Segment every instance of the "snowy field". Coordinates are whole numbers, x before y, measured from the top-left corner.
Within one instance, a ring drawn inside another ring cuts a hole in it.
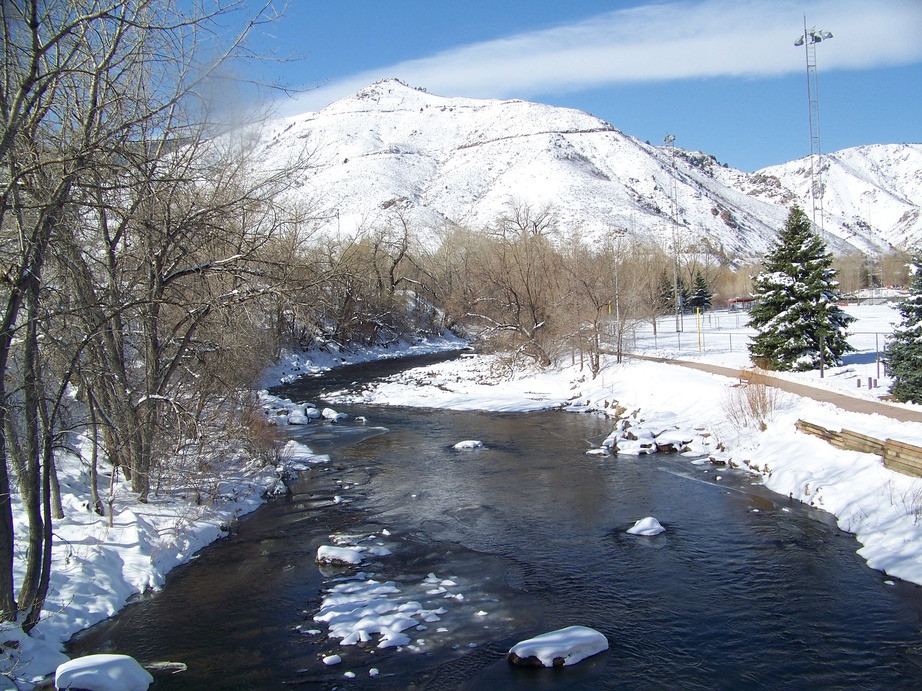
[[[510,372],[497,357],[467,355],[454,361],[412,370],[375,385],[348,402],[511,412],[553,408],[613,415],[616,409],[632,414],[633,446],[616,424],[610,441],[623,453],[645,453],[642,442],[664,432],[688,441],[690,463],[708,462],[710,458],[752,469],[754,482],[834,514],[841,528],[856,535],[868,565],[895,577],[922,585],[922,481],[884,469],[879,456],[837,450],[821,440],[795,431],[794,423],[799,418],[831,428],[841,428],[922,444],[922,423],[903,423],[887,417],[844,412],[825,404],[787,394],[775,395],[765,430],[730,422],[726,409],[739,390],[739,378],[721,377],[668,364],[628,359],[620,365],[610,356],[595,379],[575,356],[551,371]],[[258,507],[279,486],[279,475],[329,460],[294,442],[286,448],[280,468],[260,466],[241,457],[221,468],[222,478],[198,478],[208,489],[209,501],[197,505],[192,489],[159,494],[147,505],[136,504],[126,485],[115,479],[113,525],[86,509],[86,467],[75,457],[62,459],[60,473],[68,518],[55,524],[55,571],[45,619],[28,640],[16,629],[4,631],[4,641],[19,640],[19,647],[3,646],[2,670],[20,686],[53,670],[64,659],[59,648],[72,634],[115,613],[136,593],[161,587],[169,569],[192,558],[197,550],[222,535],[235,518]],[[747,367],[745,313],[715,312],[703,317],[699,334],[696,317],[685,315],[682,333],[676,334],[674,318],[661,321],[656,337],[648,326],[627,337],[625,348],[642,354]],[[899,313],[891,306],[846,307],[856,319],[850,340],[856,350],[842,367],[827,369],[822,380],[817,372],[786,375],[792,379],[862,397],[885,395],[888,381],[877,356]],[[433,341],[397,349],[319,357],[288,357],[264,378],[264,386],[351,362],[460,347],[459,342]],[[304,415],[304,408],[266,397],[267,405],[284,406]],[[24,518],[17,516],[17,535],[24,535]],[[868,379],[877,380],[878,388],[868,389]],[[605,456],[609,448],[591,450]]]
[[[705,313],[699,318],[694,315],[685,315],[678,320],[681,331],[677,331],[675,317],[660,318],[656,336],[649,325],[643,325],[625,336],[624,350],[631,352],[674,359],[697,361],[738,368],[752,367],[748,352],[749,337],[755,332],[746,326],[747,313],[741,310],[729,311],[724,310]],[[843,310],[858,320],[850,326],[848,341],[856,351],[846,355],[842,366],[825,368],[821,375],[819,370],[797,374],[772,373],[777,377],[799,382],[864,398],[878,399],[887,394],[890,381],[880,358],[889,335],[900,318],[899,312],[892,304],[855,306],[845,306]]]

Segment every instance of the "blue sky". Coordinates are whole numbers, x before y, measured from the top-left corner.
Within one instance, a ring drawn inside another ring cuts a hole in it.
[[[437,95],[524,99],[588,111],[633,136],[659,145],[667,133],[675,133],[677,146],[712,153],[720,162],[748,171],[810,155],[805,52],[793,45],[806,25],[833,32],[834,38],[816,46],[823,152],[864,144],[922,142],[922,0],[676,0],[659,2],[580,0],[541,2],[534,0],[291,0],[280,22],[262,28],[255,47],[294,60],[262,63],[260,77],[307,91],[278,105],[284,115],[316,110],[381,78],[395,77]]]

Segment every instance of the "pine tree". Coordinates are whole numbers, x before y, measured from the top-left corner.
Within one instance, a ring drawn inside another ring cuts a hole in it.
[[[659,302],[665,315],[676,311],[676,294],[678,291],[679,304],[681,311],[685,311],[689,304],[690,298],[690,293],[681,276],[675,277],[669,277],[664,269],[661,277]]]
[[[660,281],[659,294],[657,304],[659,311],[664,314],[674,310],[674,306],[675,288],[672,279],[668,276],[666,271],[663,270]]]
[[[699,270],[696,270],[694,280],[694,289],[688,302],[689,306],[693,308],[697,308],[704,311],[711,307],[712,295],[706,280]]]
[[[854,320],[838,307],[839,295],[831,255],[822,239],[812,230],[810,222],[801,209],[795,206],[791,210],[786,223],[764,259],[762,272],[753,279],[753,294],[756,300],[751,310],[749,324],[759,332],[751,341],[749,349],[753,360],[768,368],[785,371],[801,371],[819,368],[823,365],[839,365],[842,355],[853,350],[846,340],[847,325]]]
[[[900,302],[899,309],[902,318],[887,346],[884,360],[889,374],[893,380],[889,392],[898,400],[918,403],[922,402],[922,251],[916,251],[912,261],[913,276],[910,288],[910,294]]]

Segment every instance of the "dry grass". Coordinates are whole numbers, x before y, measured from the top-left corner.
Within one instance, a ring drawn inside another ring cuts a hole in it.
[[[896,508],[908,517],[912,518],[914,524],[919,525],[922,520],[922,483],[915,480],[908,482],[900,482],[898,488],[891,478],[888,482],[888,492],[891,505]]]
[[[740,383],[730,388],[724,401],[722,407],[730,422],[738,428],[756,428],[763,431],[767,428],[767,424],[773,419],[774,414],[782,405],[782,392],[768,384],[765,376],[757,372],[747,372],[740,379]]]
[[[284,436],[279,429],[268,421],[255,396],[252,396],[242,402],[231,426],[231,435],[237,439],[252,457],[261,460],[265,465],[278,463],[280,450]]]

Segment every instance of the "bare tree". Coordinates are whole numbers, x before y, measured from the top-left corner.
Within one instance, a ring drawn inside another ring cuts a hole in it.
[[[629,291],[633,301],[632,317],[651,324],[656,335],[659,318],[669,312],[672,300],[673,259],[665,254],[663,250],[654,242],[634,237],[629,250],[631,260],[625,264],[621,279],[630,286]],[[667,276],[667,281],[670,287],[668,301],[663,292],[663,276]]]
[[[522,207],[514,206],[510,213],[500,217],[488,241],[478,246],[478,255],[473,264],[479,295],[467,316],[482,326],[485,335],[502,343],[516,354],[521,354],[545,366],[550,365],[562,343],[558,314],[565,288],[561,258],[551,238],[553,227],[549,218],[543,211],[533,218]]]
[[[440,327],[456,332],[467,333],[468,316],[482,297],[482,286],[478,285],[476,276],[483,247],[488,241],[482,233],[460,226],[450,225],[437,230],[438,246],[420,256],[417,266],[421,285],[431,303],[437,306],[441,313]]]
[[[885,287],[892,286],[900,286],[905,287],[910,285],[911,279],[911,274],[910,270],[911,264],[909,253],[893,248],[888,252],[883,254],[879,257],[880,275],[880,279],[881,285]]]
[[[26,631],[39,620],[50,572],[53,471],[52,443],[67,381],[85,382],[95,389],[86,396],[95,419],[104,421],[109,435],[142,452],[131,451],[140,496],[146,496],[145,423],[161,414],[167,383],[191,353],[204,318],[238,298],[227,277],[228,270],[261,241],[220,239],[217,232],[203,233],[204,240],[187,247],[181,244],[205,229],[215,231],[256,202],[252,185],[247,193],[183,153],[196,149],[211,115],[198,95],[219,66],[238,51],[256,20],[246,20],[223,49],[212,38],[228,32],[207,30],[238,4],[178,7],[167,0],[26,0],[0,5],[4,57],[0,81],[0,223],[3,285],[0,321],[0,618],[11,620],[21,611]],[[13,596],[13,543],[9,467],[14,468],[30,522],[26,574],[18,599]],[[198,295],[184,306],[167,295],[167,288],[190,300],[194,277],[222,275],[223,289],[211,282],[210,300]],[[146,396],[129,401],[110,384],[139,381],[146,382]],[[77,323],[85,329],[83,336],[64,344],[63,334],[78,335]],[[203,195],[213,197],[205,213],[196,209]],[[134,356],[141,354],[145,372],[133,371]],[[161,312],[174,315],[169,327],[164,328]],[[8,435],[18,435],[17,458]],[[50,366],[59,368],[51,378],[44,373]],[[141,415],[131,420],[130,405]],[[43,329],[54,341],[40,339]]]
[[[214,141],[200,137],[165,156],[158,155],[125,172],[133,183],[117,189],[118,199],[108,200],[99,195],[94,216],[99,220],[95,241],[78,255],[71,253],[61,270],[79,271],[72,284],[87,318],[87,333],[98,335],[85,350],[87,367],[104,375],[90,381],[100,409],[113,424],[109,432],[108,456],[128,473],[141,502],[147,500],[152,469],[178,437],[196,437],[199,418],[208,395],[237,385],[211,364],[246,346],[242,331],[228,328],[248,304],[275,293],[275,281],[264,257],[274,237],[298,219],[283,216],[273,201],[289,184],[286,170],[274,176],[248,173],[261,168],[244,150],[216,148]],[[89,247],[105,247],[103,262]],[[197,372],[191,379],[184,373]]]
[[[568,324],[570,337],[579,353],[581,365],[586,358],[593,378],[601,371],[601,356],[606,343],[606,327],[613,326],[620,333],[621,302],[619,274],[622,268],[623,258],[617,240],[604,246],[600,249],[594,249],[581,242],[574,242],[565,253],[564,264],[569,285],[567,302],[571,305],[570,309],[561,310],[560,318]]]

